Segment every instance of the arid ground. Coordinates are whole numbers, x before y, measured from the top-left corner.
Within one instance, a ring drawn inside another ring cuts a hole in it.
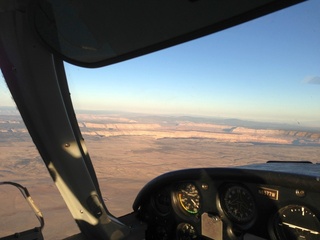
[[[230,121],[226,122],[195,118],[177,117],[148,117],[109,115],[78,114],[79,125],[86,143],[98,177],[104,200],[112,214],[120,216],[132,211],[132,204],[139,190],[149,181],[160,174],[177,169],[199,167],[218,167],[235,166],[256,163],[263,163],[270,160],[310,161],[319,164],[320,148],[320,136],[319,131],[312,130],[292,129],[288,126],[272,126],[265,127],[247,124],[236,124]],[[44,235],[45,239],[61,239],[80,232],[74,222],[33,143],[21,119],[16,115],[0,115],[0,181],[13,181],[19,183],[28,188],[35,202],[42,211],[45,221]],[[40,225],[19,191],[8,185],[0,185],[0,236],[4,236]]]

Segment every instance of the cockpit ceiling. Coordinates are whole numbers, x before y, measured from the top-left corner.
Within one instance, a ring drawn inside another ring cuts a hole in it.
[[[302,0],[262,0],[258,1],[244,0],[227,0],[223,1],[217,0],[173,0],[159,1],[155,0],[121,1],[80,1],[49,0],[40,2],[33,10],[33,20],[36,31],[49,48],[65,60],[75,64],[87,67],[97,67],[114,63],[168,47],[227,28],[297,3]]]

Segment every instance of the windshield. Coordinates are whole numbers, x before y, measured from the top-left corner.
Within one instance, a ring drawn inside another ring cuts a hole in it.
[[[320,126],[320,30],[318,26],[320,21],[319,2],[312,1],[299,6],[293,7],[204,38],[118,64],[95,70],[83,69],[66,64],[67,75],[79,123],[101,183],[113,212],[118,215],[129,211],[136,192],[148,181],[162,173],[176,169],[195,167],[221,167],[273,161],[306,161],[319,162]],[[133,194],[122,200],[116,197],[129,192]]]
[[[318,2],[302,3],[303,7],[296,6],[235,27],[222,32],[165,50],[108,67],[95,70],[90,70],[78,68],[67,65],[68,78],[76,110],[87,110],[118,111],[135,113],[197,116],[201,117],[234,118],[253,121],[278,123],[301,127],[319,127],[320,114],[318,102],[319,98],[319,45],[319,29]]]
[[[177,169],[199,167],[225,167],[273,161],[309,161],[320,164],[320,29],[320,1],[313,0],[206,37],[121,63],[98,69],[86,69],[65,64],[71,95],[81,130],[97,174],[104,199],[112,214],[120,216],[132,211],[132,204],[139,190],[149,181],[160,174]],[[68,218],[74,224],[59,195],[54,187],[22,123],[21,119],[13,109],[13,103],[3,81],[0,82],[0,114],[1,153],[1,173],[5,179],[20,180],[22,175],[27,186],[40,180],[44,182],[33,187],[33,191],[47,191],[47,195],[38,197],[46,203],[38,201],[48,214],[68,214],[67,218],[60,224],[67,229],[63,234],[77,233],[77,228],[66,223]],[[43,235],[55,238],[57,233],[45,227]],[[49,217],[46,222],[57,221]],[[46,186],[51,186],[50,192]]]

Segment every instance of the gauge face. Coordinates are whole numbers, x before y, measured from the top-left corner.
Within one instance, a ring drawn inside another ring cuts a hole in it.
[[[238,185],[233,185],[235,186],[230,186],[226,189],[222,195],[222,207],[224,211],[229,218],[230,220],[235,221],[239,223],[246,223],[254,219],[254,218],[256,214],[256,209],[254,200],[252,195],[247,189],[243,187]]]
[[[167,190],[162,190],[155,194],[154,199],[155,207],[161,215],[162,214],[166,214],[170,212],[170,208],[171,204],[170,195]]]
[[[311,210],[304,206],[296,205],[289,205],[279,210],[274,225],[276,235],[279,240],[289,240],[294,239],[301,240],[299,239],[308,240],[320,240],[320,223],[315,213],[314,214]]]
[[[186,183],[179,186],[177,193],[177,197],[180,205],[185,211],[191,214],[196,214],[199,212],[200,204],[200,196],[198,191],[195,185],[190,183]]]
[[[195,229],[191,224],[187,223],[182,223],[178,225],[177,230],[177,239],[180,240],[188,240],[197,239],[197,234]]]

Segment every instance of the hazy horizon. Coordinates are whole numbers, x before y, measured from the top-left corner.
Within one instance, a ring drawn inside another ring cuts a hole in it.
[[[83,114],[92,115],[111,115],[109,116],[115,115],[132,117],[153,118],[174,118],[175,120],[180,119],[187,118],[188,120],[195,121],[210,123],[210,122],[218,124],[229,124],[241,127],[246,127],[268,129],[276,129],[305,131],[320,132],[320,122],[315,122],[311,124],[304,125],[297,121],[290,123],[271,121],[260,121],[248,119],[244,119],[233,117],[206,116],[201,115],[175,114],[167,114],[161,113],[155,114],[136,112],[130,112],[111,110],[77,110],[76,108],[75,113],[76,111],[77,121],[81,120],[80,118]],[[2,116],[8,115],[19,116],[21,119],[20,113],[16,107],[10,106],[0,106],[0,121]]]

